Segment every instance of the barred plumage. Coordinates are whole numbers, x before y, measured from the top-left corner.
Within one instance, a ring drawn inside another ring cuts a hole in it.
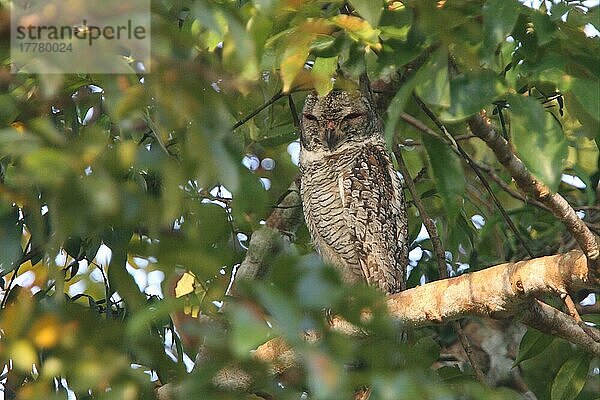
[[[365,281],[388,294],[404,289],[405,271],[407,260],[407,221],[401,183],[387,152],[379,118],[365,95],[358,91],[333,91],[321,99],[313,92],[306,99],[301,122],[301,150],[300,154],[301,192],[305,217],[314,245],[324,259],[339,269],[345,281],[350,282]]]

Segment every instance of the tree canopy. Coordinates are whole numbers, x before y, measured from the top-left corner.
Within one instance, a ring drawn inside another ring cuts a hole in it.
[[[588,347],[562,333],[550,334],[521,312],[535,306],[534,297],[576,320],[578,311],[590,330],[600,321],[595,295],[599,281],[523,290],[524,299],[505,314],[473,310],[448,316],[412,327],[394,314],[390,301],[371,287],[343,285],[335,272],[314,254],[296,196],[298,140],[297,117],[307,93],[354,87],[366,76],[380,108],[387,142],[406,181],[414,182],[414,191],[407,192],[411,250],[408,287],[483,270],[488,267],[583,249],[592,271],[597,260],[581,238],[582,228],[600,234],[600,84],[599,11],[598,2],[490,0],[425,1],[157,0],[152,2],[152,72],[144,74],[133,59],[130,74],[11,74],[9,9],[0,2],[0,363],[5,399],[65,399],[69,390],[79,399],[135,399],[160,397],[156,385],[172,384],[168,398],[247,399],[348,399],[363,395],[375,399],[520,398],[525,392],[540,399],[594,399],[599,395],[597,336]],[[282,345],[276,359],[254,349],[269,340]],[[331,328],[333,317],[350,322],[360,333]],[[230,296],[225,295],[236,272],[240,271]],[[443,247],[441,257],[434,247],[435,235]],[[560,209],[552,194],[566,200]],[[491,321],[484,314],[509,319]],[[522,161],[519,172],[512,156]]]

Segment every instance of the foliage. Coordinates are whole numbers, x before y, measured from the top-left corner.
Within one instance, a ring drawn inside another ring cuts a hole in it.
[[[31,280],[6,292],[0,312],[0,363],[12,363],[19,399],[65,398],[66,385],[80,398],[149,398],[154,387],[145,371],[154,371],[161,383],[180,382],[183,398],[252,398],[267,392],[278,398],[298,398],[305,390],[318,399],[348,398],[357,387],[369,385],[378,399],[451,398],[518,398],[511,388],[491,389],[477,383],[470,372],[447,366],[434,371],[429,368],[439,357],[440,348],[456,339],[440,327],[412,331],[404,344],[382,306],[382,296],[365,287],[342,287],[337,276],[314,257],[304,227],[265,280],[242,286],[243,300],[229,302],[223,313],[219,308],[235,268],[242,261],[252,232],[259,228],[298,171],[290,156],[298,147],[291,104],[298,108],[310,87],[326,94],[335,85],[343,88],[362,75],[402,84],[383,116],[389,141],[398,140],[412,176],[425,169],[416,185],[438,226],[454,274],[528,256],[517,235],[540,257],[572,247],[562,225],[547,212],[514,198],[491,178],[490,185],[518,228],[511,232],[473,172],[444,142],[427,136],[399,118],[403,110],[440,132],[412,94],[419,96],[476,162],[489,166],[507,187],[515,187],[485,145],[470,136],[463,119],[483,109],[504,132],[524,162],[538,178],[565,196],[593,227],[600,221],[597,198],[600,109],[599,38],[584,35],[586,25],[598,26],[598,7],[586,8],[576,1],[545,2],[536,10],[512,0],[379,2],[154,0],[152,4],[153,73],[122,75],[9,75],[8,32],[0,26],[0,280],[5,291],[13,281]],[[522,342],[517,363],[524,380],[541,399],[593,399],[599,389],[587,380],[591,359],[564,342],[529,331]],[[248,352],[267,339],[281,334],[297,350],[306,369],[293,376],[275,377]],[[412,244],[413,254],[409,283],[437,279],[428,238]],[[328,307],[374,335],[352,339],[326,329],[322,309]],[[213,383],[218,370],[237,365],[253,377],[245,396]],[[133,276],[163,275],[163,299],[143,292],[148,286]],[[191,373],[185,372],[184,349],[193,359],[199,341],[210,356]],[[183,297],[173,295],[183,270],[193,279]],[[422,226],[413,206],[409,209],[412,240]],[[323,338],[314,346],[301,338],[305,330],[319,331]],[[578,177],[584,185],[573,186],[560,180],[563,173]],[[171,316],[177,316],[183,343],[174,332]],[[372,309],[373,320],[361,321],[360,310]],[[7,8],[0,8],[0,21],[8,21]],[[202,317],[183,315],[193,309]],[[267,102],[267,108],[245,120]],[[100,258],[110,248],[110,261]]]

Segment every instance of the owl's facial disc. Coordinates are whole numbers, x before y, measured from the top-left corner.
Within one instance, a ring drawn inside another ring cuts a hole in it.
[[[308,95],[302,114],[301,126],[303,130],[302,145],[307,149],[323,148],[328,151],[334,151],[346,142],[360,140],[362,136],[370,132],[368,125],[372,119],[370,111],[359,91],[346,92],[342,91],[333,91],[323,97],[319,97],[315,94]]]
[[[361,123],[361,119],[367,114],[363,112],[353,112],[346,115],[339,120],[335,121],[329,120],[324,122],[326,123],[324,134],[324,143],[326,143],[330,151],[333,151],[339,144],[343,143],[348,136],[346,130],[348,126]]]

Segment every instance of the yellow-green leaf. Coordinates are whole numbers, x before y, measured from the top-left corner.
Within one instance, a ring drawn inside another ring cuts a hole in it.
[[[284,52],[284,55],[280,67],[280,71],[283,82],[283,91],[288,92],[291,88],[293,81],[304,66],[309,52],[309,47],[307,43],[291,44]]]
[[[373,26],[377,26],[379,22],[381,15],[383,11],[383,5],[382,1],[364,0],[351,0],[350,3],[355,10],[366,20]]]
[[[314,75],[314,85],[315,89],[320,96],[324,96],[332,90],[333,86],[333,78],[336,72],[338,65],[338,57],[325,58],[317,57],[314,64],[312,71]]]
[[[379,35],[380,31],[378,29],[374,29],[366,20],[353,16],[345,15],[338,15],[330,19],[332,23],[345,30],[352,39],[363,43],[376,49],[380,49],[381,45],[379,42]]]
[[[32,366],[38,362],[38,354],[30,341],[22,339],[15,342],[11,345],[10,352],[10,357],[12,358],[14,367],[18,370],[25,372],[29,372],[32,370]]]

